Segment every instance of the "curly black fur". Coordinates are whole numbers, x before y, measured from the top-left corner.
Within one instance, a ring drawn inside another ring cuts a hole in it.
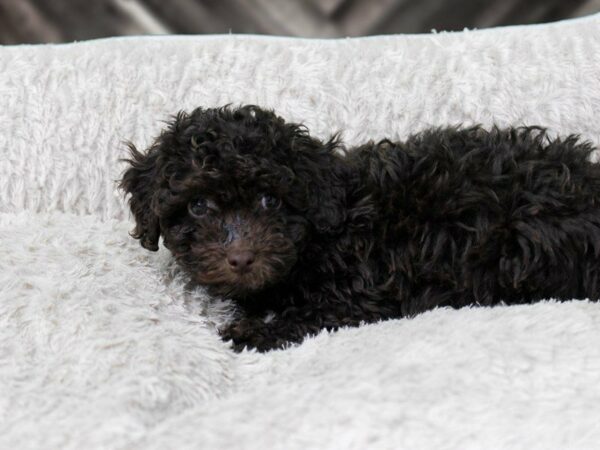
[[[599,298],[600,288],[600,166],[589,161],[593,147],[574,136],[551,140],[542,128],[491,129],[450,127],[432,129],[409,137],[405,142],[381,141],[346,150],[336,138],[324,142],[309,135],[307,129],[252,105],[238,108],[197,109],[190,114],[180,113],[144,154],[131,147],[130,165],[120,184],[131,195],[130,205],[137,224],[133,234],[146,249],[157,250],[160,235],[182,268],[214,295],[232,297],[240,307],[239,317],[220,333],[238,349],[248,346],[262,351],[283,346],[320,331],[420,313],[435,307],[529,303],[544,299]]]

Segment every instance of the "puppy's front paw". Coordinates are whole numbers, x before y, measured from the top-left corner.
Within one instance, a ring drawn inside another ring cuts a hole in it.
[[[252,333],[252,320],[245,319],[237,321],[231,323],[224,328],[220,329],[219,332],[224,341],[232,341],[232,344],[234,351],[239,352],[246,347],[252,348],[254,346],[250,345]]]
[[[259,352],[263,352],[278,348],[282,348],[286,345],[286,341],[275,337],[271,335],[268,328],[262,319],[248,318],[233,322],[218,332],[224,340],[232,340],[232,346],[234,351],[239,352],[245,348],[258,350]]]

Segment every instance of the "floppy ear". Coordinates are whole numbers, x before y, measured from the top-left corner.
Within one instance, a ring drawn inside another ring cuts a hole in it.
[[[297,141],[293,144],[299,155],[294,168],[297,177],[305,183],[303,190],[306,194],[306,216],[318,232],[327,233],[336,232],[346,219],[346,202],[348,178],[348,166],[342,155],[337,150],[343,151],[336,135],[326,143],[310,138],[301,143]]]
[[[141,246],[152,251],[157,251],[160,234],[159,220],[152,207],[152,201],[158,180],[157,160],[160,153],[156,148],[151,148],[146,155],[138,151],[133,144],[129,143],[130,159],[124,160],[131,165],[124,173],[119,185],[120,189],[131,195],[129,205],[136,222],[136,226],[131,236],[140,240]]]

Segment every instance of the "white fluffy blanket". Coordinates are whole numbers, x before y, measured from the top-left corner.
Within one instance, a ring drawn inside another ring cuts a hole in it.
[[[0,47],[0,448],[142,449],[225,448],[429,449],[508,448],[571,449],[596,447],[600,441],[600,305],[581,301],[488,309],[437,310],[410,320],[397,320],[316,336],[298,347],[263,355],[250,352],[235,354],[217,337],[214,326],[230,314],[230,304],[213,301],[188,287],[165,251],[149,254],[127,235],[131,226],[122,197],[115,190],[126,138],[143,147],[158,133],[168,115],[200,105],[251,103],[273,108],[290,120],[303,121],[320,137],[341,129],[348,144],[382,137],[401,138],[426,126],[458,123],[543,124],[560,133],[577,133],[600,144],[600,15],[556,24],[417,36],[396,36],[325,41],[239,36],[127,38],[54,46]]]

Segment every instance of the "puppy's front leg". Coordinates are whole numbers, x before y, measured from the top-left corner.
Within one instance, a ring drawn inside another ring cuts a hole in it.
[[[240,353],[244,348],[253,349],[260,351],[266,351],[275,348],[280,348],[284,346],[285,342],[280,342],[276,339],[274,340],[270,335],[265,324],[264,318],[260,317],[246,317],[232,322],[218,332],[225,341],[232,341],[233,350]]]
[[[346,326],[357,326],[362,322],[373,322],[383,318],[378,314],[373,314],[372,311],[358,310],[353,314],[335,309],[320,308],[313,305],[307,305],[303,307],[286,309],[268,320],[261,316],[249,316],[233,322],[220,332],[223,339],[233,341],[233,350],[240,351],[246,347],[250,349],[254,348],[262,352],[279,348],[284,348],[289,344],[301,342],[306,336],[318,334],[322,329],[333,330]]]
[[[246,317],[233,322],[220,331],[221,337],[225,340],[231,340],[233,344],[233,349],[239,352],[245,348],[252,349],[256,349],[262,352],[274,349],[283,348],[292,343],[301,342],[306,335],[318,333],[321,328],[316,323],[300,322],[296,318],[291,320],[280,317],[275,317],[269,321],[265,321],[264,317]]]

